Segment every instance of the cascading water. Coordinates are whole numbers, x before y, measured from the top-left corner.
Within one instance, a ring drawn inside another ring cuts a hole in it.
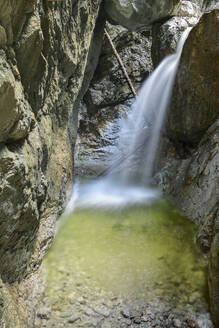
[[[121,171],[123,180],[127,183],[134,176],[135,181],[141,182],[144,185],[148,185],[153,172],[153,166],[155,158],[161,130],[165,117],[172,91],[174,81],[181,55],[184,43],[190,30],[189,28],[184,33],[178,45],[176,53],[171,55],[167,56],[153,73],[145,82],[141,89],[130,113],[121,130],[120,138],[118,146],[119,150],[118,154],[115,154],[111,171],[109,173],[112,177],[118,170],[120,173],[120,180],[121,178]]]
[[[174,81],[181,55],[184,43],[191,29],[187,29],[184,33],[180,41],[175,54],[167,56],[146,81],[140,91],[134,104],[131,109],[127,119],[123,123],[118,144],[118,153],[114,155],[111,167],[106,175],[86,184],[76,184],[74,188],[74,196],[70,202],[67,210],[70,211],[75,207],[99,207],[124,206],[128,205],[146,203],[157,197],[159,193],[150,187],[150,179],[152,175],[154,162],[159,141],[160,134],[171,95]]]

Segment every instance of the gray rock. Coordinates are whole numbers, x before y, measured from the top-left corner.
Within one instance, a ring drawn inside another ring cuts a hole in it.
[[[165,23],[160,22],[153,24],[152,52],[152,57],[154,66],[157,66],[164,57],[176,51],[177,45],[182,34],[187,28],[196,25],[200,18],[202,14],[202,8],[200,3],[196,3],[193,1],[184,0],[180,2],[180,8],[177,16],[171,18]]]
[[[63,318],[68,318],[72,316],[72,313],[70,312],[60,312],[60,317]]]
[[[198,24],[192,30],[185,44],[182,55],[180,66],[177,75],[168,117],[168,131],[169,135],[172,139],[191,144],[198,143],[203,135],[209,127],[218,117],[218,101],[219,79],[218,80],[219,68],[218,40],[219,36],[219,11],[215,10],[202,16]],[[209,66],[209,62],[215,63]]]
[[[51,314],[51,310],[49,308],[45,307],[44,308],[40,308],[37,314],[37,315],[39,318],[48,320],[50,318]]]
[[[100,315],[107,318],[107,316],[108,318],[110,314],[110,310],[109,312],[108,310],[97,307],[96,307],[92,309],[95,310],[93,311]]]
[[[24,96],[22,84],[16,80],[11,69],[10,65],[7,61],[6,53],[1,49],[0,56],[0,98],[1,96],[0,111],[1,118],[0,125],[0,142],[4,142],[10,140],[17,140],[25,137],[29,133],[32,117],[31,110],[29,105]]]
[[[149,0],[145,1],[141,0],[113,0],[109,1],[105,1],[105,10],[110,20],[115,23],[123,26],[129,29],[134,30],[138,28],[143,26],[147,26],[151,25],[155,21],[161,20],[176,14],[178,9],[179,1],[177,0],[168,0],[164,1],[156,0]]]
[[[44,256],[51,244],[55,231],[55,224],[57,217],[61,214],[70,195],[72,182],[73,152],[76,132],[77,118],[77,112],[72,113],[73,107],[80,92],[82,82],[92,78],[92,68],[89,76],[84,76],[91,44],[94,40],[93,33],[99,11],[100,0],[95,0],[90,3],[78,1],[69,1],[58,3],[35,0],[8,1],[0,0],[0,134],[0,164],[1,168],[0,177],[0,224],[1,228],[0,243],[0,275],[4,282],[3,309],[0,313],[1,326],[23,328],[35,326],[34,319],[40,320],[36,315],[40,293],[43,287],[38,274],[40,265]],[[13,283],[13,291],[9,284],[5,288],[5,283]],[[92,53],[97,51],[93,48]]]

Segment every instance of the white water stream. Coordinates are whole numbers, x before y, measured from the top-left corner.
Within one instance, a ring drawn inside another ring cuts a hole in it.
[[[145,204],[158,197],[160,192],[150,187],[150,179],[153,173],[153,167],[158,146],[161,131],[169,103],[176,74],[184,43],[191,29],[187,29],[184,33],[178,45],[176,53],[168,56],[164,59],[158,67],[150,76],[143,85],[131,110],[127,118],[123,123],[121,128],[121,132],[118,144],[118,152],[114,155],[113,162],[108,174],[93,181],[85,184],[79,183],[74,186],[73,196],[68,206],[67,211],[71,211],[76,207],[82,208],[89,207],[123,207],[128,205],[141,204]]]

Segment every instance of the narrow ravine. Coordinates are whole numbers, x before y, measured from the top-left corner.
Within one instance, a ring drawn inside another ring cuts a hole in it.
[[[191,29],[188,29],[182,36],[175,54],[167,56],[144,83],[126,119],[122,120],[117,146],[118,150],[112,156],[112,165],[108,171],[90,181],[79,182],[74,185],[72,198],[67,208],[69,214],[61,219],[53,247],[48,254],[44,263],[47,277],[45,302],[50,310],[40,316],[44,319],[44,328],[74,327],[98,328],[153,327],[173,327],[208,328],[212,327],[209,312],[207,278],[207,264],[195,244],[196,226],[188,219],[180,215],[175,208],[161,198],[160,192],[154,188],[153,176],[156,157],[158,153],[161,131],[164,124],[175,78],[184,43]],[[78,180],[86,180],[84,175]]]
[[[46,303],[52,309],[45,315],[44,327],[84,327],[88,328],[93,327],[112,328],[121,327],[194,327],[211,327],[208,311],[206,271],[206,264],[196,247],[194,241],[196,226],[178,213],[175,209],[164,201],[160,201],[155,204],[145,207],[137,207],[121,210],[79,210],[68,216],[63,218],[53,246],[44,263],[47,275]]]

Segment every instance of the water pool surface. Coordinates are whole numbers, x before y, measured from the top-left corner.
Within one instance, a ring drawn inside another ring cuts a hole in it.
[[[98,289],[119,296],[129,298],[138,298],[147,300],[158,299],[162,303],[172,303],[175,307],[184,308],[192,304],[196,307],[207,306],[207,292],[206,265],[205,261],[199,252],[194,242],[196,227],[193,223],[181,215],[170,205],[164,201],[160,201],[153,205],[128,208],[121,210],[96,210],[92,209],[78,210],[62,219],[60,227],[53,245],[45,260],[45,265],[48,271],[47,292],[50,298],[56,298],[59,282],[66,279],[77,285],[77,276],[80,280],[79,285],[84,285],[84,294],[92,293],[92,289]],[[73,292],[68,287],[61,297],[63,302]]]

